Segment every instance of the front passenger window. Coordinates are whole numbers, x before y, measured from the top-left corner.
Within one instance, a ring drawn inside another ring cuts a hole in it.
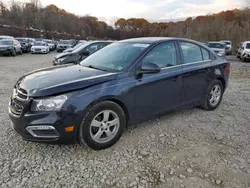
[[[169,67],[177,65],[177,60],[175,44],[174,42],[167,42],[160,44],[154,48],[144,57],[143,62],[144,63],[153,63],[159,66],[160,68]]]

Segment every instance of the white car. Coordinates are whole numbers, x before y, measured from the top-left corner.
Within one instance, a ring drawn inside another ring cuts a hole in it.
[[[220,56],[223,56],[223,58],[226,54],[226,45],[225,43],[217,42],[209,42],[208,41],[207,46]]]
[[[37,53],[42,53],[46,54],[50,52],[50,50],[49,46],[46,42],[38,41],[40,42],[35,42],[31,49],[31,52],[32,54]]]
[[[222,40],[224,41],[219,41],[226,44],[226,55],[232,55],[232,41],[226,40]]]
[[[244,42],[240,48],[241,48],[240,53],[240,58],[242,62],[249,61],[250,59],[250,41],[245,41],[247,42]]]
[[[55,45],[53,41],[52,40],[44,39],[43,41],[45,42],[49,45],[50,51],[53,51],[55,49]]]

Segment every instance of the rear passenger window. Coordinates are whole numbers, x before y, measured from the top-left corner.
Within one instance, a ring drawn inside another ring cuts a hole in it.
[[[201,47],[202,50],[203,60],[210,60],[211,58],[210,59],[210,54],[206,49],[202,48]]]
[[[184,42],[182,42],[180,43],[181,47],[184,57],[184,64],[192,63],[197,62],[203,61],[201,50],[201,48],[199,46],[192,43]]]

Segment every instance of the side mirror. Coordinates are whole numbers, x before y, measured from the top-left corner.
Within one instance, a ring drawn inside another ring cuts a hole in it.
[[[147,62],[149,63],[143,63],[141,67],[141,69],[139,69],[137,73],[140,74],[150,74],[159,73],[161,70],[161,68],[157,65],[153,63]]]
[[[83,56],[89,56],[90,54],[90,52],[86,51],[84,51],[80,54]]]

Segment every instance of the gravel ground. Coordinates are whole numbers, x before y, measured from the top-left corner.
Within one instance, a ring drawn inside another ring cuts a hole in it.
[[[24,141],[11,129],[7,110],[9,98],[14,84],[19,77],[31,70],[51,65],[55,52],[47,55],[34,55],[26,54],[15,57],[0,57],[0,92],[1,96],[0,101],[0,187],[16,188],[21,187],[83,187],[90,188],[94,187],[113,188],[133,187],[144,188],[179,188],[183,187],[190,188],[222,188],[245,188],[250,187],[250,83],[250,64],[238,62],[232,57],[228,57],[232,63],[230,82],[221,105],[216,111],[207,112],[197,108],[174,112],[141,124],[124,132],[123,136],[119,142],[111,148],[101,151],[95,151],[75,145],[62,146],[33,143]]]

